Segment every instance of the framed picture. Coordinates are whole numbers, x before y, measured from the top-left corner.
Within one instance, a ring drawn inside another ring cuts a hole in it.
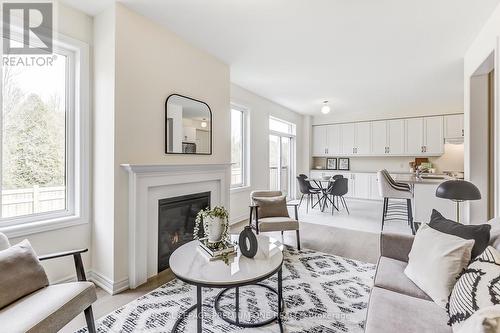
[[[350,163],[349,158],[339,158],[339,162],[338,169],[341,170],[350,170]]]
[[[327,164],[326,168],[329,170],[337,170],[337,158],[327,158]]]

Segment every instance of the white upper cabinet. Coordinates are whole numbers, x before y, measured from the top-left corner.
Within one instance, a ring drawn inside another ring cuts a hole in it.
[[[442,155],[444,152],[444,146],[443,123],[443,116],[438,116],[434,117],[424,117],[424,155]]]
[[[341,127],[342,154],[345,155],[353,155],[355,151],[355,123],[349,123],[347,124],[342,124]]]
[[[387,121],[388,147],[388,154],[395,155],[403,155],[405,152],[405,128],[404,124],[405,124],[404,120],[400,119],[392,120]]]
[[[355,138],[354,155],[369,155],[371,152],[371,122],[360,122],[355,124]]]
[[[371,143],[372,141],[371,153],[375,155],[383,155],[388,153],[388,121],[372,121],[371,138],[372,136]]]
[[[329,156],[333,156],[338,155],[342,153],[341,138],[341,130],[340,125],[330,125],[326,127],[327,137],[327,153]]]
[[[327,154],[327,126],[314,126],[312,130],[313,134],[313,155],[316,156],[326,156]]]
[[[422,155],[424,151],[424,141],[423,137],[424,131],[424,123],[423,118],[412,118],[405,120],[406,145],[405,153],[408,155]]]
[[[444,116],[444,139],[458,139],[464,137],[464,114],[459,114],[457,115],[448,115]]]

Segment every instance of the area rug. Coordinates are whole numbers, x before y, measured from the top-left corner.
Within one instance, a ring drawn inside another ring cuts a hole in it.
[[[299,251],[288,246],[284,251],[283,280],[283,294],[285,305],[283,320],[284,332],[316,333],[363,332],[369,294],[372,287],[375,265],[310,250]],[[176,279],[141,297],[97,321],[97,332],[171,332],[173,326],[180,313],[195,303],[196,288]],[[251,322],[260,321],[274,315],[277,309],[277,296],[263,287],[248,286],[240,289],[240,320]],[[279,327],[275,322],[260,328],[240,328],[227,323],[220,318],[213,309],[214,300],[220,289],[203,288],[204,303],[203,312],[203,333],[250,332],[279,332]],[[179,332],[196,332],[196,316],[194,311],[191,316],[184,319],[179,327]],[[229,292],[221,300],[221,308],[229,314],[234,308],[234,292]],[[273,276],[264,283],[277,289],[277,277]],[[88,332],[85,328],[76,332],[80,333]]]

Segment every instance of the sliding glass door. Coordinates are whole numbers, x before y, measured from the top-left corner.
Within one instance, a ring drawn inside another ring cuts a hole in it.
[[[281,125],[285,124],[288,127],[277,127],[281,131],[276,131],[276,127],[271,122],[280,122],[274,118],[271,118],[270,127],[271,134],[269,136],[269,181],[271,190],[280,190],[289,198],[293,198],[295,193],[293,184],[294,166],[294,143],[295,125],[293,124],[283,122]],[[283,131],[284,128],[291,129],[288,131]]]

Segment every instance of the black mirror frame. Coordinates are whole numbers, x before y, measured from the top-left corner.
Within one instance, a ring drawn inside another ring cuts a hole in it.
[[[165,154],[184,155],[213,155],[213,127],[212,125],[213,121],[213,117],[212,112],[210,106],[206,103],[200,100],[189,97],[181,94],[173,93],[168,96],[165,102],[165,132],[164,130],[165,136]],[[209,111],[210,115],[210,151],[207,153],[194,153],[174,152],[168,152],[168,127],[167,123],[168,119],[168,101],[172,96],[177,96],[189,99],[206,105]]]

